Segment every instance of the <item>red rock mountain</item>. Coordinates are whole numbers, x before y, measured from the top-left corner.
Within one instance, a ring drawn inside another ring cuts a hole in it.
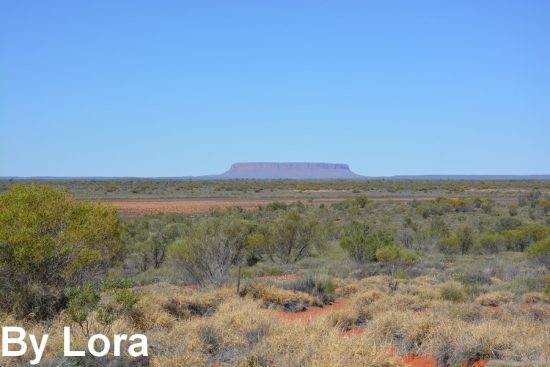
[[[323,163],[309,163],[305,162],[297,163],[252,162],[248,163],[234,163],[228,171],[218,177],[228,179],[360,179],[365,177],[356,174],[352,172],[347,164]]]

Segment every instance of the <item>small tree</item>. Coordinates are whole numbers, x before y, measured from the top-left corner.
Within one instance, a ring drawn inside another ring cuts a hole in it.
[[[89,314],[96,309],[100,301],[100,297],[96,292],[95,287],[90,282],[82,286],[78,286],[68,289],[67,293],[68,299],[67,314],[72,321],[79,325],[82,333],[85,337],[88,337],[90,332],[89,321]]]
[[[85,337],[89,337],[90,333],[90,321],[93,314],[96,320],[103,326],[104,331],[110,329],[113,322],[118,318],[124,315],[130,315],[134,307],[138,301],[137,295],[131,290],[127,288],[115,289],[113,297],[108,301],[100,304],[101,298],[97,292],[93,284],[89,282],[83,286],[72,287],[67,290],[68,300],[67,313],[71,321],[79,325],[81,332]]]
[[[318,221],[315,217],[303,215],[297,210],[291,210],[275,220],[272,233],[273,237],[273,249],[278,258],[284,263],[292,263],[310,255],[313,249],[318,249],[322,247],[324,239],[324,234],[320,226]]]
[[[1,296],[0,308],[12,309],[18,317],[32,316],[38,319],[48,318],[56,314],[66,303],[66,288],[80,285],[92,280],[97,280],[110,265],[112,261],[123,253],[121,234],[122,230],[113,207],[87,202],[78,202],[67,192],[41,185],[16,185],[11,187],[7,193],[0,195],[0,291]]]
[[[243,220],[214,218],[202,221],[191,227],[185,238],[174,242],[170,249],[171,256],[200,286],[211,286],[220,287],[227,279],[230,266],[238,261],[248,242],[249,228]]]
[[[454,255],[459,253],[460,251],[460,247],[456,238],[456,237],[452,236],[454,237],[450,237],[440,240],[439,244],[438,244],[440,252],[447,255]]]
[[[155,269],[158,269],[163,262],[164,262],[168,245],[180,236],[179,226],[175,222],[164,226],[161,221],[157,219],[152,225],[150,234],[147,242],[149,245],[149,251],[152,262]]]

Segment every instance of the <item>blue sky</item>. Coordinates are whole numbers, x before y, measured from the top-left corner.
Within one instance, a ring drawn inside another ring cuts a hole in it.
[[[47,1],[8,0],[0,2],[0,176],[175,176],[208,174],[225,171],[233,161],[303,161],[348,163],[358,173],[369,175],[422,174],[550,174],[550,1],[541,1],[185,1]]]

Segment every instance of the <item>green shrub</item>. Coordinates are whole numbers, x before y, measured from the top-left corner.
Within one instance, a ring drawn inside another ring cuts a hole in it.
[[[376,251],[376,260],[381,263],[397,265],[408,265],[413,263],[417,261],[418,257],[413,251],[405,249],[401,245],[393,244],[389,244],[391,245],[386,245],[380,248]]]
[[[299,209],[293,209],[284,214],[276,219],[273,224],[273,246],[271,249],[272,254],[276,255],[278,259],[284,263],[292,263],[311,255],[314,249],[320,250],[324,243],[325,237],[324,229],[317,218],[313,215],[305,215],[301,213]]]
[[[497,223],[496,227],[497,231],[501,231],[506,230],[513,229],[521,226],[522,222],[518,219],[514,217],[510,216],[511,217],[505,217],[500,219]]]
[[[449,228],[445,222],[442,216],[435,216],[431,218],[430,227],[430,234],[432,237],[439,238],[444,238],[449,236]]]
[[[550,268],[550,237],[543,240],[537,242],[529,246],[526,251],[529,256],[539,262]]]
[[[88,202],[79,202],[66,192],[46,186],[38,185],[13,185],[8,191],[0,196],[0,278],[1,308],[15,311],[16,317],[25,317],[32,315],[39,320],[54,316],[66,303],[66,288],[85,284],[89,280],[102,276],[113,260],[122,255],[124,249],[121,238],[122,228],[118,221],[115,208]]]
[[[456,230],[455,235],[460,250],[463,255],[468,253],[474,242],[474,237],[473,230],[470,226],[466,224],[461,226]]]
[[[79,325],[84,336],[89,337],[89,326],[88,317],[91,312],[95,310],[99,303],[100,299],[99,295],[96,292],[95,288],[91,282],[90,282],[83,286],[77,286],[73,288],[69,288],[67,291],[68,302],[67,313],[70,319],[74,322]]]
[[[440,290],[440,297],[445,300],[457,303],[460,302],[464,302],[466,299],[466,294],[463,288],[459,284],[455,284],[451,283],[443,286]]]
[[[506,241],[504,237],[500,234],[496,233],[483,233],[478,239],[477,243],[482,253],[489,254],[493,254],[505,250],[506,246]]]
[[[439,241],[438,246],[439,250],[444,254],[451,255],[457,254],[460,252],[460,248],[458,242],[455,237],[448,237],[450,238],[441,239],[443,240]]]
[[[372,262],[377,260],[376,252],[380,248],[394,243],[393,237],[389,233],[382,230],[375,230],[370,226],[366,224],[355,222],[354,221],[346,230],[344,235],[340,241],[340,246],[347,251],[348,251],[351,258],[360,263]]]

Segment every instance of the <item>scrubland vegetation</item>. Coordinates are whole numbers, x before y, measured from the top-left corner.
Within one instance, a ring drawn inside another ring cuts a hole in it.
[[[550,366],[550,219],[548,183],[531,181],[479,182],[388,182],[384,181],[338,182],[230,182],[192,183],[188,189],[202,192],[246,186],[243,192],[278,190],[347,190],[349,197],[332,204],[311,204],[307,199],[290,203],[276,201],[253,210],[234,208],[202,215],[162,214],[119,218],[110,206],[75,200],[70,193],[51,186],[7,185],[0,199],[0,324],[22,324],[30,332],[52,334],[43,365],[50,366],[140,365],[170,366],[415,366],[419,359],[434,366],[480,366],[487,362],[495,366]],[[84,344],[87,336],[94,332],[144,333],[150,340],[150,358],[107,358],[101,363],[88,358],[63,358],[61,340],[63,325],[75,325],[74,345]],[[403,202],[369,200],[368,190],[430,192],[433,197]],[[127,190],[131,185],[157,185],[145,182],[100,182],[87,185]],[[0,361],[0,365],[25,364],[23,359]],[[499,192],[508,199],[504,202],[495,197]]]

